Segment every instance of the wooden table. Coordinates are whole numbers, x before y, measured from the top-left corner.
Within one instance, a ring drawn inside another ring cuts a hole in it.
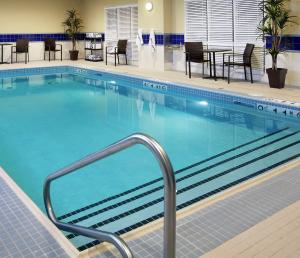
[[[0,43],[1,49],[1,60],[0,64],[6,64],[9,62],[4,62],[3,59],[3,50],[4,46],[9,46],[13,44],[7,43]]]

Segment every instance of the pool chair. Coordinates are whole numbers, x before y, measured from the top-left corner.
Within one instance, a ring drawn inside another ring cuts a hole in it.
[[[44,60],[46,60],[46,54],[48,51],[49,62],[51,59],[51,52],[54,52],[54,60],[56,60],[56,52],[60,52],[60,58],[62,62],[62,44],[56,44],[56,40],[51,38],[47,38],[45,39],[44,40]],[[59,47],[58,49],[56,48]]]
[[[11,47],[11,63],[13,63],[13,54],[16,54],[16,63],[17,61],[18,54],[25,54],[25,65],[28,61],[29,63],[29,41],[26,39],[19,39],[16,41],[16,45]]]
[[[209,63],[210,71],[210,77],[212,73],[211,64],[211,57],[210,52],[207,56],[207,58],[205,58],[203,50],[203,43],[201,42],[185,42],[185,71],[187,76],[187,67],[188,65],[189,73],[189,78],[191,78],[191,62],[196,63],[202,63],[202,73],[204,76],[204,63]]]
[[[244,68],[244,74],[246,82],[247,80],[247,73],[246,68],[249,67],[250,69],[251,83],[253,83],[253,78],[251,60],[252,56],[255,45],[247,43],[243,54],[233,53],[224,53],[223,56],[223,80],[224,78],[224,74],[225,66],[228,66],[228,75],[227,80],[228,78],[228,85],[230,82],[230,66],[243,66]],[[235,57],[236,57],[242,61],[235,61]],[[227,61],[225,60],[227,57]]]
[[[115,47],[113,47],[113,51],[109,51],[109,48],[112,48],[108,46],[106,48],[106,66],[107,64],[107,59],[108,55],[113,55],[114,57],[114,61],[116,67],[116,59],[118,59],[118,64],[120,64],[119,57],[119,55],[124,55],[125,57],[126,66],[128,64],[127,61],[127,44],[128,40],[118,40],[117,46]]]

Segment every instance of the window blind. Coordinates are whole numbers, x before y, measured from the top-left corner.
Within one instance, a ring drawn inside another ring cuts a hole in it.
[[[190,0],[185,2],[185,41],[189,42],[190,41],[201,41],[205,43],[207,43],[208,38],[207,31],[207,0]]]
[[[138,50],[137,46],[135,42],[138,31],[138,8],[137,6],[135,7],[131,7],[131,37],[130,35],[131,43],[131,60],[136,61],[138,60]]]
[[[137,47],[135,44],[135,38],[137,34],[138,30],[138,6],[120,6],[118,7],[114,7],[106,8],[105,11],[106,23],[105,27],[106,43],[107,46],[116,46],[118,39],[128,39],[127,50],[127,55],[129,63],[138,59]]]
[[[118,37],[118,26],[117,13],[117,9],[107,9],[105,10],[106,18],[106,22],[105,37],[106,41],[116,41],[116,40]]]
[[[262,39],[258,37],[259,33],[257,27],[262,17],[262,15],[259,8],[259,4],[260,0],[234,0],[234,48],[236,52],[242,52],[246,44],[249,43],[255,44],[255,47],[253,55],[252,62],[253,67],[262,70],[264,66],[264,44]]]
[[[117,8],[118,16],[118,39],[127,39],[129,40],[131,36],[131,9],[132,8],[128,7]]]
[[[232,0],[210,0],[207,5],[208,19],[208,46],[214,46],[233,47],[233,11]]]

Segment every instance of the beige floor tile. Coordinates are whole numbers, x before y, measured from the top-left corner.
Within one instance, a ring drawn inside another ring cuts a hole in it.
[[[244,232],[208,253],[203,256],[205,258],[221,257],[219,255],[224,254],[224,258],[231,257],[246,258],[250,257],[261,258],[265,258],[274,256],[275,258],[284,257],[295,257],[300,251],[300,200],[281,211]]]

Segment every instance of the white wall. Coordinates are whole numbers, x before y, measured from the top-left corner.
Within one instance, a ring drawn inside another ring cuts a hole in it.
[[[162,71],[165,70],[164,51],[164,46],[156,46],[156,49],[153,53],[152,51],[152,47],[148,45],[143,45],[139,53],[139,68],[143,69],[152,70],[158,70]]]
[[[286,81],[286,85],[290,85],[300,87],[300,52],[286,52],[279,55],[278,60],[278,67],[285,68],[289,69],[288,70]],[[272,67],[271,66],[272,62],[271,58],[268,54],[266,57],[266,68]],[[268,81],[267,76],[266,74],[262,81]]]

